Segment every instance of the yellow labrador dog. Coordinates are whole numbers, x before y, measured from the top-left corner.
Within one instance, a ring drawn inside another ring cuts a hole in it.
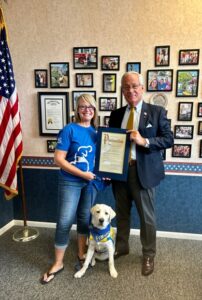
[[[104,204],[97,204],[91,208],[92,222],[91,220],[92,225],[90,229],[90,233],[88,249],[83,267],[79,271],[75,273],[74,278],[81,278],[85,273],[90,263],[93,267],[95,264],[95,258],[100,260],[104,260],[109,259],[109,269],[110,275],[115,279],[118,275],[114,265],[114,249],[115,251],[114,242],[114,231],[110,224],[112,219],[114,218],[116,214],[111,207]]]

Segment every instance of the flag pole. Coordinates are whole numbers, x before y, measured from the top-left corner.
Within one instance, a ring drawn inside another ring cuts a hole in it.
[[[25,195],[24,180],[22,164],[22,157],[19,162],[19,167],[21,186],[22,205],[23,216],[24,226],[24,228],[17,231],[13,234],[13,240],[15,241],[22,242],[26,242],[34,239],[38,237],[39,233],[38,230],[31,228],[27,226],[27,217],[26,200]]]

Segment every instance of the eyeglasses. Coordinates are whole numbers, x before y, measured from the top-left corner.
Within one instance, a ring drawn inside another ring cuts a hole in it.
[[[93,106],[92,106],[79,106],[78,108],[82,111],[89,109],[87,110],[92,111],[95,109]]]
[[[136,85],[128,86],[123,86],[122,89],[126,91],[129,91],[130,89],[137,90],[140,85],[140,84]]]

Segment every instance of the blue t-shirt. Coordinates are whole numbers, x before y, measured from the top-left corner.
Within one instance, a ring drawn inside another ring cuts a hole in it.
[[[78,168],[83,171],[88,171],[93,172],[94,166],[95,155],[96,147],[96,142],[97,136],[95,128],[91,126],[87,127],[83,127],[76,123],[71,123],[67,125],[59,132],[57,142],[56,149],[64,151],[68,151],[67,152],[66,160],[70,163]],[[79,181],[83,179],[73,175],[61,169],[61,173],[67,180],[74,181]]]

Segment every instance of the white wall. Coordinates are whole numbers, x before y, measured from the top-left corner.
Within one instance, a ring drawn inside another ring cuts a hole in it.
[[[9,36],[9,44],[14,66],[14,70],[20,101],[23,131],[24,149],[23,155],[40,156],[51,156],[46,149],[46,141],[48,137],[39,137],[39,125],[37,91],[69,91],[71,104],[71,91],[75,89],[75,73],[81,70],[73,70],[72,57],[72,47],[98,46],[99,60],[98,69],[93,71],[94,75],[94,88],[97,92],[97,97],[110,95],[102,93],[102,72],[100,66],[100,55],[120,55],[120,69],[117,73],[118,81],[116,96],[120,99],[120,79],[126,67],[126,61],[140,61],[142,65],[142,74],[146,80],[146,70],[154,68],[154,47],[162,45],[170,45],[170,68],[174,70],[174,79],[173,92],[167,93],[168,101],[168,117],[172,119],[172,125],[182,123],[177,121],[178,101],[190,101],[194,103],[193,117],[192,122],[184,122],[190,125],[194,125],[194,137],[192,141],[192,157],[188,159],[171,158],[171,150],[167,151],[166,159],[172,161],[201,162],[199,158],[199,141],[202,137],[197,135],[198,122],[197,113],[197,104],[201,99],[201,79],[199,79],[199,93],[197,98],[175,98],[176,74],[176,69],[192,69],[193,67],[178,66],[178,54],[180,49],[201,49],[202,17],[202,2],[197,0],[173,0],[167,1],[157,0],[153,1],[147,0],[58,0],[7,0],[8,4],[2,3]],[[65,61],[70,62],[70,86],[69,90],[43,89],[39,90],[34,87],[34,69],[48,69],[50,62],[60,62]],[[145,98],[148,102],[153,93],[145,93]],[[199,65],[193,69],[202,69],[202,56]],[[186,142],[186,140],[177,140],[176,142]],[[100,117],[108,114],[101,112]]]

